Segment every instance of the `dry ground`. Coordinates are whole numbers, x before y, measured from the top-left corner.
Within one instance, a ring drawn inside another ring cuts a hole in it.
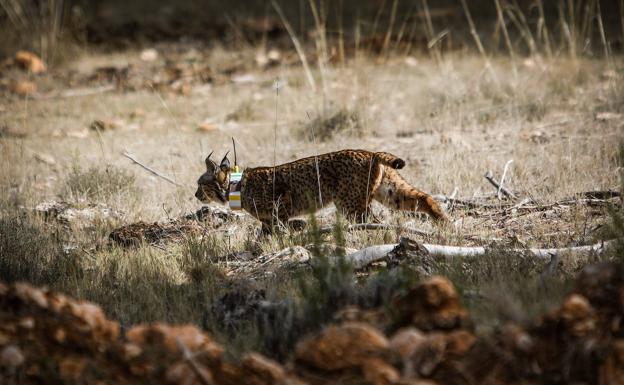
[[[231,136],[237,140],[239,162],[245,166],[268,165],[344,148],[359,148],[392,152],[408,161],[402,174],[417,187],[433,194],[449,194],[457,187],[459,197],[469,198],[495,191],[482,176],[490,169],[499,179],[506,161],[513,160],[505,183],[522,198],[529,197],[540,203],[550,203],[585,191],[618,189],[618,173],[614,162],[624,126],[621,64],[596,60],[528,59],[514,64],[507,58],[494,59],[490,72],[482,59],[471,55],[452,54],[440,66],[427,58],[395,58],[379,64],[363,59],[326,71],[323,76],[317,73],[317,87],[326,91],[311,91],[299,66],[244,72],[249,81],[195,86],[188,96],[146,91],[105,93],[91,96],[32,100],[6,95],[0,100],[0,122],[8,131],[25,135],[18,139],[5,134],[0,140],[2,148],[2,196],[18,196],[22,205],[29,207],[41,201],[59,198],[72,168],[113,167],[135,173],[139,195],[115,194],[115,207],[125,212],[124,221],[154,221],[188,212],[201,206],[193,196],[196,180],[203,170],[203,158],[213,149],[218,158],[231,148]],[[587,221],[594,223],[595,210],[570,209],[543,220],[544,213],[495,221],[487,216],[467,216],[461,211],[452,213],[459,235],[472,234],[486,238],[515,236],[532,246],[562,246],[574,239],[580,242],[588,236]],[[301,133],[307,123],[323,113],[328,116],[342,110],[355,115],[356,124],[326,140],[306,140]],[[87,54],[68,64],[70,70],[88,74],[98,66],[134,64],[145,67],[135,51],[112,55]],[[183,185],[178,188],[142,170],[121,155],[124,150]],[[117,128],[100,132],[87,129],[92,121],[117,121]],[[49,75],[43,88],[56,89],[69,86]],[[227,53],[218,51],[208,56],[213,62],[228,60]],[[564,231],[569,237],[552,240],[546,235]],[[208,120],[210,133],[196,128]],[[277,96],[273,84],[278,78],[282,85]],[[418,221],[417,227],[430,229],[428,221]],[[566,220],[552,221],[560,215]]]
[[[210,301],[195,295],[221,292],[221,256],[247,250],[265,253],[310,241],[304,236],[274,236],[259,242],[243,225],[235,235],[217,232],[203,241],[190,240],[184,244],[126,250],[108,245],[107,234],[116,226],[137,221],[163,221],[198,209],[201,205],[193,196],[206,154],[213,150],[218,158],[231,148],[231,137],[236,138],[239,163],[245,166],[269,165],[346,147],[392,152],[408,161],[401,173],[415,186],[430,193],[448,195],[457,188],[457,197],[470,198],[495,192],[482,175],[491,169],[499,180],[505,163],[513,159],[504,184],[522,198],[532,198],[533,204],[548,204],[591,190],[619,190],[618,148],[624,137],[624,68],[620,60],[571,59],[566,57],[521,59],[493,58],[489,64],[476,55],[458,52],[446,55],[440,65],[427,57],[394,57],[384,62],[364,57],[314,73],[317,91],[312,91],[300,66],[277,66],[263,71],[251,65],[220,82],[193,85],[182,93],[151,90],[120,90],[88,96],[54,97],[55,93],[68,87],[67,73],[90,75],[96,67],[133,64],[139,69],[157,65],[169,49],[177,55],[193,54],[185,48],[162,46],[156,63],[141,62],[138,51],[109,54],[87,53],[37,79],[40,92],[36,97],[21,98],[5,91],[0,98],[0,209],[5,230],[23,234],[23,241],[14,233],[3,240],[19,258],[5,256],[5,265],[22,272],[5,279],[29,279],[101,304],[109,314],[124,323],[159,320],[198,323],[209,329],[204,312]],[[386,212],[379,214],[387,222],[433,232],[427,242],[460,245],[487,244],[492,240],[521,247],[562,247],[591,243],[603,237],[602,228],[608,217],[606,206],[570,205],[535,211],[469,210],[456,207],[450,213],[455,225],[437,228],[425,218]],[[120,218],[85,229],[64,229],[52,223],[21,227],[13,219],[30,211],[37,203],[53,199],[78,203],[104,203],[123,212]],[[397,241],[402,231],[362,231],[347,234],[347,246],[355,248]],[[339,110],[350,117],[345,129],[321,140],[328,129],[318,126],[311,141],[310,122],[321,116],[331,116]],[[207,61],[223,67],[233,58],[253,63],[254,51],[233,53],[217,49],[204,52]],[[122,155],[123,150],[177,182],[178,187],[152,175]],[[278,277],[268,283],[277,287],[271,297],[293,292],[295,284]],[[72,245],[68,259],[56,260],[55,241]],[[88,127],[96,120],[117,121],[115,129],[92,130]],[[522,299],[529,307],[544,297],[536,290]],[[462,290],[482,282],[477,267]],[[525,282],[516,279],[514,289],[525,290]],[[504,264],[486,274],[506,273]],[[30,255],[42,256],[26,263],[18,259]],[[274,87],[276,79],[281,84],[277,93]],[[561,295],[546,300],[557,301]]]

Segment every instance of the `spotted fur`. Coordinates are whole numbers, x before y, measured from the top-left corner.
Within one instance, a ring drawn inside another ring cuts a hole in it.
[[[423,211],[436,220],[447,220],[446,215],[436,201],[429,195],[409,185],[396,170],[405,167],[405,161],[389,153],[360,150],[342,150],[325,154],[305,158],[273,167],[263,167],[249,168],[244,171],[241,182],[241,200],[242,208],[262,222],[265,229],[270,228],[272,218],[279,218],[284,223],[291,217],[317,210],[332,203],[352,220],[364,220],[370,211],[370,204],[373,198],[391,208],[409,211]],[[215,201],[224,203],[229,175],[229,162],[225,156],[219,167],[207,157],[206,162],[207,170],[198,181],[198,189],[195,195],[201,202]]]

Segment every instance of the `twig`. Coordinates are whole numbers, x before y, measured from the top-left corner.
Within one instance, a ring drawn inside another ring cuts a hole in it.
[[[215,385],[213,379],[206,375],[206,374],[199,366],[195,361],[192,354],[188,348],[184,344],[179,337],[176,337],[176,343],[183,354],[184,359],[195,373],[200,382],[204,385]]]
[[[388,29],[385,36],[382,48],[382,52],[387,60],[389,55],[389,51],[388,49],[390,42],[394,26],[397,10],[398,0],[394,0],[392,5],[389,24]]]
[[[477,32],[472,18],[469,9],[467,5],[466,0],[461,0],[462,5],[467,19],[469,24],[470,32],[476,44],[479,51],[485,62],[485,68],[490,74],[495,83],[499,83],[496,75],[492,67],[490,60],[486,54],[480,38]]]
[[[501,185],[494,179],[491,171],[488,171],[484,176],[494,187],[498,189],[505,195],[510,198],[514,199],[518,198],[514,194]]]
[[[305,53],[295,33],[290,24],[286,19],[281,9],[281,8],[275,0],[272,0],[271,3],[276,12],[280,18],[292,41],[296,51],[302,63],[307,80],[313,92],[316,91],[316,84],[313,77],[307,61]]]
[[[505,165],[504,168],[500,183],[499,190],[498,188],[497,195],[498,199],[500,200],[502,199],[501,195],[501,191],[503,187],[506,175],[509,167],[513,160],[509,160]]]
[[[159,177],[169,182],[170,183],[180,187],[182,187],[183,186],[170,178],[166,176],[161,174],[148,166],[145,165],[140,162],[130,154],[125,151],[121,154],[126,157],[135,163],[154,175]]]
[[[517,68],[516,58],[515,53],[512,46],[507,28],[504,18],[501,6],[499,0],[495,0],[495,4],[499,22],[502,28],[503,33],[505,40],[506,45],[508,49],[511,59],[512,63],[512,67],[515,79],[517,80],[518,75]]]

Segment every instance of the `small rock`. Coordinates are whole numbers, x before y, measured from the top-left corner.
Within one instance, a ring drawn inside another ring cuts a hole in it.
[[[535,143],[537,144],[541,144],[545,143],[549,141],[549,139],[546,133],[542,131],[538,130],[536,130],[530,134],[530,140]]]
[[[259,67],[264,68],[275,65],[280,63],[281,59],[281,54],[279,50],[275,49],[271,49],[266,53],[262,51],[257,53],[255,59],[256,63]]]
[[[362,368],[365,380],[370,384],[377,385],[389,385],[398,383],[400,378],[398,371],[390,364],[379,358],[373,358],[365,362]]]
[[[14,345],[9,345],[4,348],[0,353],[0,365],[14,368],[22,365],[25,360],[25,358],[20,348]]]
[[[281,54],[279,50],[276,49],[272,49],[268,52],[267,56],[269,59],[270,60],[274,62],[278,62],[281,58]]]
[[[621,120],[623,117],[623,115],[618,113],[610,112],[600,112],[595,115],[596,120],[600,121],[604,121]]]
[[[2,124],[4,125],[0,125],[0,137],[2,137],[23,138],[27,136],[27,133],[23,131],[19,131],[10,129],[6,124]]]
[[[12,85],[12,91],[17,94],[22,96],[31,95],[37,92],[37,88],[35,83],[28,81],[18,81]]]
[[[122,125],[121,121],[108,120],[104,120],[96,119],[89,126],[89,128],[96,131],[100,131],[113,130],[118,128]]]
[[[241,362],[244,373],[244,377],[248,380],[245,382],[256,384],[279,384],[284,383],[286,376],[285,370],[277,363],[257,353],[246,353]]]
[[[76,380],[81,376],[83,370],[87,363],[87,359],[82,357],[77,358],[75,357],[67,357],[62,360],[59,365],[59,372],[62,378]]]
[[[121,217],[120,213],[102,204],[91,204],[84,207],[76,207],[69,203],[65,202],[47,201],[49,202],[43,202],[35,206],[33,211],[37,214],[42,215],[47,219],[54,219],[64,224],[75,225],[82,227],[90,227],[95,226],[96,221],[112,219],[117,219]]]
[[[404,295],[397,297],[394,301],[394,306],[400,314],[399,325],[412,325],[424,331],[435,330],[450,330],[463,327],[468,322],[468,317],[466,311],[460,304],[458,295],[452,283],[446,278],[439,276],[433,276],[428,278]]]
[[[51,166],[56,165],[56,161],[55,158],[49,155],[45,154],[35,153],[34,156],[35,159],[43,163]]]
[[[410,327],[400,330],[390,339],[390,350],[404,360],[406,360],[410,357],[425,343],[427,339],[426,335],[416,328]]]
[[[183,362],[178,362],[169,367],[165,375],[166,384],[179,384],[190,385],[211,384],[215,383],[212,373],[203,366],[197,365],[194,370],[188,363],[181,361]]]
[[[211,122],[203,122],[197,127],[197,131],[208,133],[209,132],[213,132],[218,130],[218,126],[215,124]]]
[[[258,82],[258,80],[256,76],[252,74],[240,74],[242,75],[232,76],[231,81],[236,84],[250,84]]]
[[[146,114],[145,110],[141,108],[137,108],[130,113],[130,118],[135,119],[142,118],[146,116]]]
[[[531,69],[535,67],[536,65],[536,61],[531,58],[525,58],[522,63],[526,68],[530,68]]]
[[[275,258],[283,262],[287,262],[304,263],[308,262],[310,259],[310,252],[302,246],[295,245],[295,246],[290,247],[282,250],[275,255]]]
[[[67,132],[67,136],[70,137],[82,139],[87,137],[89,136],[89,132],[87,129],[84,129],[80,130],[75,130]]]
[[[564,325],[573,336],[580,337],[586,335],[594,330],[596,322],[593,308],[592,307],[586,298],[578,294],[572,294],[565,300],[561,307],[559,315]]]
[[[158,57],[158,52],[156,49],[152,48],[147,48],[149,49],[144,49],[140,54],[140,58],[142,61],[149,62],[156,60]]]
[[[599,372],[600,379],[598,382],[601,384],[620,384],[624,383],[624,339],[619,338],[613,342],[613,346]]]
[[[415,58],[411,56],[409,56],[404,59],[405,64],[410,67],[416,67],[418,64],[418,60]]]
[[[46,71],[46,67],[43,61],[36,55],[30,52],[26,51],[18,51],[15,56],[14,60],[17,65],[21,68],[33,73],[42,73]]]

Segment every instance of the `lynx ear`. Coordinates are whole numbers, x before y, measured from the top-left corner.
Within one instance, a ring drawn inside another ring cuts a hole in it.
[[[221,162],[220,167],[222,171],[229,171],[230,169],[230,163],[227,157],[229,150],[225,155]]]
[[[214,170],[215,167],[215,163],[211,160],[210,161],[210,156],[214,153],[212,152],[206,157],[205,162],[206,166],[208,170]]]

